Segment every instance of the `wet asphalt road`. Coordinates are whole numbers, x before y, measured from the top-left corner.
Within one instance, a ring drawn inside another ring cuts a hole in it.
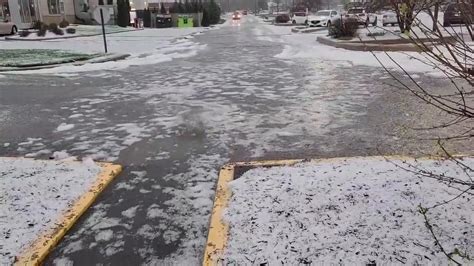
[[[239,25],[231,24],[195,37],[193,41],[207,46],[196,55],[155,65],[135,66],[122,70],[83,74],[73,77],[38,76],[30,75],[8,76],[0,80],[0,156],[28,155],[46,159],[52,152],[63,150],[74,156],[116,161],[125,167],[124,172],[111,184],[47,259],[46,264],[107,265],[167,264],[196,265],[201,261],[219,166],[229,161],[249,160],[253,158],[292,158],[367,155],[379,154],[380,150],[397,151],[403,148],[395,133],[397,122],[403,119],[402,113],[386,101],[403,102],[399,95],[386,96],[391,87],[384,83],[386,76],[380,69],[361,66],[351,67],[334,63],[300,59],[284,60],[273,57],[282,51],[283,43],[258,37],[254,28],[262,27],[254,17],[248,17]],[[55,130],[62,123],[73,124],[75,128],[65,131]]]

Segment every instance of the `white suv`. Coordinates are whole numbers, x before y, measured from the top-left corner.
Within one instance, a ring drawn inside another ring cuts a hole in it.
[[[338,11],[334,10],[320,10],[313,16],[309,16],[308,19],[308,25],[311,27],[328,27],[332,24],[334,24],[337,19],[340,19],[340,15],[341,15]]]
[[[307,14],[304,12],[294,12],[291,18],[292,25],[293,24],[306,24],[307,22]]]
[[[370,23],[371,24],[376,27],[377,21],[377,16],[374,14],[370,13],[364,8],[359,7],[357,8],[352,8],[347,11],[346,18],[354,18],[358,20],[359,24],[364,25],[367,27]]]

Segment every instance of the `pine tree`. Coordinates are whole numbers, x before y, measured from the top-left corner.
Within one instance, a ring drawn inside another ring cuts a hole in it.
[[[207,8],[203,8],[202,13],[203,13],[202,16],[201,26],[206,27],[210,26],[209,14],[207,10],[205,9]]]
[[[151,13],[149,8],[145,8],[147,9],[144,9],[143,26],[146,27],[151,27]]]
[[[131,20],[130,14],[131,8],[130,1],[128,0],[124,0],[125,2],[126,9],[125,13],[126,21],[127,26],[130,25],[130,18]]]
[[[178,0],[175,0],[171,9],[170,8],[170,13],[178,13],[179,9],[179,5],[177,1]]]
[[[198,12],[203,12],[204,8],[202,1],[203,0],[198,0]]]
[[[185,13],[185,10],[184,5],[181,0],[179,0],[178,5],[178,9],[177,13]]]
[[[208,3],[209,20],[210,24],[218,24],[220,21],[220,12],[221,14],[220,8],[215,1],[216,0],[210,0],[209,5]]]
[[[167,13],[166,9],[163,2],[162,2],[160,6],[160,13],[164,15],[165,14]]]
[[[129,14],[129,10],[127,7],[127,0],[117,0],[117,25],[121,27],[126,27],[128,26],[130,21]]]
[[[191,4],[190,4],[189,0],[185,0],[184,7],[184,13],[193,13],[193,9]]]
[[[199,11],[199,6],[197,0],[193,0],[191,6],[192,4],[192,13],[198,13]]]

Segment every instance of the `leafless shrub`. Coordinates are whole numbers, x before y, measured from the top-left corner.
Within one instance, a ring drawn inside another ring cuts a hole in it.
[[[463,123],[462,131],[457,127],[447,136],[434,136],[445,159],[454,161],[461,169],[460,176],[449,176],[432,172],[407,163],[397,166],[425,178],[432,178],[458,190],[459,194],[451,199],[432,206],[419,206],[418,212],[424,217],[426,227],[433,237],[436,245],[454,264],[461,265],[454,257],[454,252],[448,252],[439,241],[429,219],[429,211],[440,206],[447,204],[463,196],[474,197],[474,169],[458,157],[451,154],[444,144],[450,141],[470,142],[474,137],[474,46],[468,42],[474,40],[472,23],[473,19],[474,1],[467,3],[463,0],[459,0],[454,4],[459,6],[459,15],[463,18],[457,26],[447,23],[441,24],[439,20],[439,11],[446,2],[439,0],[389,0],[396,13],[402,34],[423,51],[415,59],[437,70],[450,81],[452,88],[441,93],[417,81],[402,63],[396,61],[390,53],[384,53],[388,60],[395,65],[396,69],[390,69],[384,61],[376,54],[371,52],[385,70],[397,83],[396,87],[404,89],[408,91],[423,102],[446,114],[450,120],[426,129],[431,130],[452,127]],[[416,17],[420,12],[426,12],[431,21],[422,21]],[[469,254],[457,254],[456,255],[469,260]],[[404,74],[406,78],[400,77],[399,72]]]

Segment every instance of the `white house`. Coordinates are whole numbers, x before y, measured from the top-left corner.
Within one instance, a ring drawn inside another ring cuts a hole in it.
[[[64,19],[71,23],[93,24],[92,15],[95,8],[99,6],[108,6],[113,14],[116,9],[116,0],[0,0],[3,12],[8,9],[10,19],[20,28],[30,28],[33,21],[41,21],[48,24],[51,23],[59,23]]]

